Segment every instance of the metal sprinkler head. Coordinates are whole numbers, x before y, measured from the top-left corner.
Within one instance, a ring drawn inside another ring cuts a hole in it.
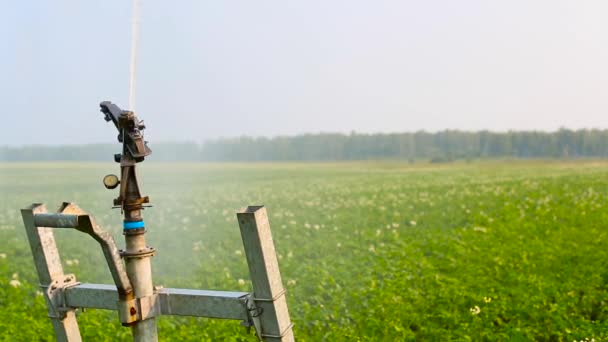
[[[145,128],[143,121],[139,120],[134,112],[121,109],[115,104],[109,101],[100,102],[101,111],[104,115],[104,120],[113,122],[118,132],[118,141],[123,144],[122,153],[114,154],[115,161],[121,164],[121,174],[120,178],[115,175],[108,175],[104,177],[103,182],[104,186],[108,189],[116,189],[120,184],[120,192],[118,197],[114,201],[114,206],[121,209],[125,214],[125,227],[130,227],[135,225],[131,222],[137,222],[142,221],[140,213],[144,203],[149,203],[149,198],[141,196],[135,170],[135,164],[141,162],[152,152],[144,139],[143,131]]]
[[[109,101],[100,102],[101,111],[104,115],[105,121],[112,121],[119,132],[118,141],[123,143],[123,154],[115,156],[115,160],[121,164],[130,163],[135,163],[143,161],[146,156],[150,155],[152,151],[148,148],[147,143],[144,139],[143,131],[145,128],[143,121],[138,119],[134,112],[121,109],[116,105]]]

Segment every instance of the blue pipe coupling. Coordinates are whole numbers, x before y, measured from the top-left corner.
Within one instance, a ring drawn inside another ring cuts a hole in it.
[[[123,221],[123,227],[125,230],[134,229],[144,228],[144,222],[143,220],[141,221],[137,221],[131,222],[127,221]]]

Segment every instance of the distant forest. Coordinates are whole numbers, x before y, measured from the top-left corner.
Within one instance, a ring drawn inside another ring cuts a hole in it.
[[[359,133],[343,134],[322,133],[268,138],[241,137],[208,141],[201,144],[191,142],[181,143],[149,143],[153,153],[148,160],[165,161],[328,161],[389,159],[414,161],[423,160],[434,162],[445,162],[461,159],[500,158],[561,158],[608,157],[608,130],[577,130],[561,129],[555,132],[524,131],[496,132],[485,131],[473,132],[450,130],[432,133],[422,131],[410,133],[378,134],[363,134]],[[0,147],[0,161],[104,161],[113,160],[113,154],[120,152],[120,147],[118,143],[88,145]]]

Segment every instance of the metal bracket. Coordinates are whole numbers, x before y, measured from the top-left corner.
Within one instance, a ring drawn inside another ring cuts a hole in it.
[[[117,305],[120,323],[124,326],[129,326],[136,322],[159,316],[160,316],[160,302],[156,293],[152,295],[144,297],[131,299],[132,300],[118,301]]]
[[[65,294],[66,290],[71,287],[81,284],[76,279],[75,274],[67,274],[58,279],[54,279],[49,285],[41,285],[40,287],[46,297],[48,305],[48,316],[51,318],[64,319],[68,311],[73,310],[73,308],[68,306]]]
[[[252,294],[244,297],[243,303],[247,314],[248,320],[241,322],[241,325],[247,327],[249,333],[251,327],[254,327],[256,335],[260,341],[262,338],[262,325],[260,319],[260,317],[263,312],[263,308],[257,306],[253,299]]]

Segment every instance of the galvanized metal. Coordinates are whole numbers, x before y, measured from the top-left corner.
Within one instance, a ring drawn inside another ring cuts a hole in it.
[[[282,284],[266,211],[264,207],[249,207],[237,214],[254,289],[254,293],[163,288],[153,288],[150,258],[155,250],[146,245],[143,229],[125,230],[126,249],[119,254],[112,237],[100,228],[90,216],[73,203],[63,203],[58,213],[48,214],[43,205],[35,204],[22,210],[25,226],[51,319],[58,341],[81,341],[75,314],[76,308],[92,308],[117,310],[122,323],[132,326],[134,341],[157,341],[156,317],[160,315],[179,315],[240,320],[244,326],[255,327],[258,337],[264,341],[293,341],[292,325],[287,308],[284,288]],[[64,275],[51,227],[58,228],[68,226],[88,234],[101,244],[116,285],[80,284],[73,275]],[[132,210],[127,213],[129,219],[137,219],[141,213]],[[125,260],[126,268],[120,259],[121,254]],[[46,224],[50,227],[39,227],[38,224]]]
[[[96,224],[95,220],[74,203],[64,202],[60,209],[61,215],[55,215],[56,222],[49,222],[58,224],[67,221],[61,216],[69,217],[74,216],[78,217],[77,224],[74,228],[91,236],[100,244],[111,274],[114,281],[118,289],[119,297],[124,300],[129,300],[133,298],[133,290],[130,279],[128,277],[118,249],[112,235],[103,230]],[[47,216],[46,220],[51,220]]]
[[[40,204],[34,204],[26,208],[21,210],[26,232],[28,238],[41,286],[47,303],[48,313],[55,332],[57,341],[62,342],[78,342],[82,340],[80,334],[75,314],[75,309],[62,310],[58,310],[54,304],[54,293],[46,290],[51,288],[54,281],[63,281],[65,277],[53,233],[51,228],[39,227],[35,224],[34,214],[45,214],[47,211],[44,205]]]
[[[120,254],[125,260],[127,276],[132,283],[134,298],[121,302],[119,316],[123,325],[128,325],[132,327],[133,340],[154,342],[158,340],[156,321],[156,297],[154,297],[150,257],[154,254],[154,250],[146,245],[144,224],[141,213],[144,203],[149,203],[149,197],[141,195],[136,173],[136,164],[144,160],[151,152],[144,138],[143,131],[146,127],[133,112],[122,110],[116,105],[105,100],[100,105],[106,121],[112,121],[119,132],[118,141],[122,143],[122,154],[115,155],[115,160],[120,163],[121,172],[119,196],[113,202],[115,206],[120,206],[124,217],[124,230],[126,249]],[[137,229],[130,229],[129,225],[137,225]]]
[[[250,294],[245,292],[215,291],[167,288],[161,288],[157,293],[159,297],[162,315],[170,315],[193,316],[248,321],[249,317],[246,302],[250,299]]]
[[[154,295],[154,291],[150,259],[152,257],[148,254],[143,254],[139,257],[133,257],[125,258],[126,268],[127,274],[132,283],[135,297],[140,300]],[[141,315],[141,308],[136,308],[134,313],[143,319],[135,321],[132,326],[133,339],[135,342],[142,341],[154,342],[158,340],[156,318],[152,317],[145,319],[146,317]],[[125,252],[132,255],[145,252],[147,248],[144,234],[129,234],[125,232],[126,248]]]
[[[118,310],[118,300],[117,302],[118,294],[115,285],[83,283],[65,290],[65,295],[66,305],[73,308],[86,308],[112,310]]]
[[[248,311],[245,305],[250,298],[250,293],[242,292],[198,290],[171,288],[159,288],[155,293],[158,302],[159,314],[164,315],[173,315],[202,317],[248,321],[249,317]],[[65,302],[68,307],[77,308],[81,307],[111,310],[118,310],[117,291],[113,285],[83,283],[69,288],[64,292]]]
[[[241,211],[237,215],[253,287],[253,302],[257,308],[260,327],[255,329],[259,338],[264,341],[278,341],[285,342],[294,341],[294,337],[286,300],[285,291],[281,279],[278,262],[272,237],[267,212],[263,206],[251,206]]]
[[[70,215],[50,213],[42,213],[34,215],[34,224],[39,227],[65,228],[77,228],[79,224],[78,221],[78,215]]]

